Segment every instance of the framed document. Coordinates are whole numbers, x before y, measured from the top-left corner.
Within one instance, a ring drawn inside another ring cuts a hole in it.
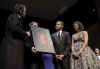
[[[38,52],[51,53],[55,53],[55,52],[52,40],[50,34],[49,30],[44,28],[36,27],[31,27],[32,35],[33,40],[35,47]]]

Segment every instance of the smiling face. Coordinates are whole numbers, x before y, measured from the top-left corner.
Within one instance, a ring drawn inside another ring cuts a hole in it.
[[[61,21],[57,21],[56,24],[56,30],[59,30],[63,29],[64,25],[63,27],[63,22]]]

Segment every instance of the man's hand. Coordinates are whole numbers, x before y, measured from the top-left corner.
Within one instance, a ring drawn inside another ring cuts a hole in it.
[[[29,38],[31,35],[29,31],[26,32],[26,33]]]
[[[60,60],[62,60],[64,57],[64,55],[56,55],[56,58]]]
[[[32,52],[36,53],[36,48],[32,47]]]

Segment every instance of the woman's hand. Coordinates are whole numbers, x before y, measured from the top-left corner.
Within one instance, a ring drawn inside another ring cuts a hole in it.
[[[79,52],[77,52],[76,55],[78,57],[82,54]]]
[[[80,52],[76,52],[76,54],[74,51],[73,55],[77,57],[78,57],[82,54]]]

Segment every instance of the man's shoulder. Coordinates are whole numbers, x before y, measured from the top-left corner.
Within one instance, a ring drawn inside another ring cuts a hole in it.
[[[13,13],[8,16],[10,17],[14,17],[18,15],[14,13]]]
[[[63,33],[67,34],[71,34],[67,31],[63,31]]]
[[[57,32],[56,32],[51,35],[53,38],[55,36]]]
[[[17,18],[17,14],[13,14],[9,15],[8,19],[14,20],[13,19]]]

